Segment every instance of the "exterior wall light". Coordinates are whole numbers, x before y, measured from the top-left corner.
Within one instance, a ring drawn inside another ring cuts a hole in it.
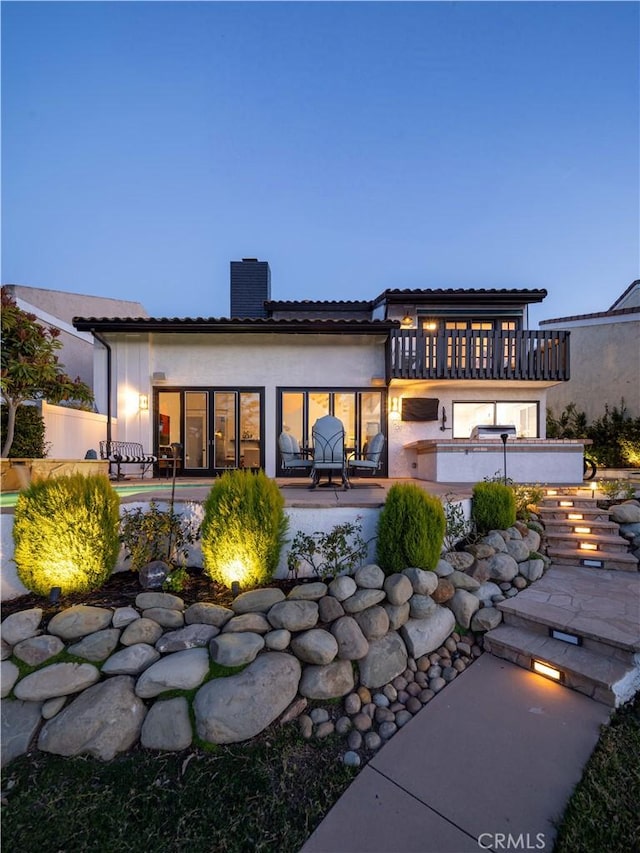
[[[138,401],[140,411],[148,411],[149,407],[149,400],[148,395],[144,394],[140,394]]]
[[[400,418],[400,398],[396,397],[392,397],[390,401],[390,407],[389,414],[390,418],[396,420]]]

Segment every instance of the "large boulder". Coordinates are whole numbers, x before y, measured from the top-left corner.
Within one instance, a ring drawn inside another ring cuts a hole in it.
[[[298,631],[307,630],[316,626],[319,616],[318,602],[299,599],[281,601],[273,605],[268,612],[267,618],[271,626],[276,629],[285,629],[291,631]]]
[[[52,719],[43,726],[38,739],[38,748],[43,751],[65,756],[71,756],[86,753],[105,761],[113,759],[115,755],[129,749],[138,739],[146,713],[145,705],[134,693],[134,679],[128,676],[116,676],[86,690]]]
[[[55,697],[68,695],[82,691],[94,684],[100,677],[99,671],[94,665],[87,663],[60,662],[49,665],[28,675],[17,683],[14,688],[14,694],[17,699],[28,701],[42,701]]]
[[[4,766],[20,755],[26,752],[42,720],[41,711],[42,705],[38,702],[23,701],[6,698],[0,704],[1,730],[1,752],[0,765]]]
[[[409,619],[400,630],[400,634],[404,641],[409,654],[416,659],[421,656],[429,653],[441,646],[454,629],[455,625],[455,619],[452,611],[444,607],[438,607],[427,619]]]
[[[368,688],[377,688],[391,681],[407,668],[407,648],[400,635],[393,631],[384,637],[370,642],[368,654],[359,663],[360,683]]]
[[[347,660],[336,660],[326,666],[305,666],[300,682],[299,689],[300,694],[306,698],[322,700],[341,697],[354,690],[354,679],[351,661]]]
[[[11,646],[36,635],[42,618],[43,612],[42,608],[33,608],[12,614],[3,619],[0,629],[2,640]]]
[[[79,639],[87,635],[106,628],[110,627],[113,614],[112,610],[105,608],[86,605],[76,605],[56,614],[50,621],[47,628],[49,633],[59,637],[66,641]]]
[[[289,705],[297,694],[301,670],[300,662],[293,655],[277,652],[267,652],[261,655],[240,674],[211,680],[197,691],[193,705],[198,736],[206,741],[219,744],[241,742],[258,734],[273,722]]]
[[[175,689],[188,690],[200,686],[209,672],[210,657],[206,648],[195,648],[171,654],[159,660],[144,671],[139,678],[135,688],[136,695],[142,698],[152,698],[166,691]]]
[[[467,591],[462,589],[458,589],[453,597],[448,603],[455,617],[455,621],[464,628],[470,628],[471,619],[474,614],[480,607],[480,601],[478,597]]]

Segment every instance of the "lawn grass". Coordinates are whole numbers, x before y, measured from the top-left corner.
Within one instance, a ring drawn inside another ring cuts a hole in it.
[[[340,763],[342,741],[338,738],[317,742],[303,741],[294,725],[271,729],[251,742],[202,750],[196,748],[175,754],[139,750],[106,763],[87,757],[65,758],[36,752],[20,757],[8,767],[3,782],[5,802],[2,811],[3,844],[22,853],[119,853],[148,850],[157,853],[277,853],[296,853],[357,772]]]
[[[567,806],[558,831],[554,853],[637,853],[640,849],[640,693],[633,700],[615,712],[608,726],[604,727],[599,741]]]

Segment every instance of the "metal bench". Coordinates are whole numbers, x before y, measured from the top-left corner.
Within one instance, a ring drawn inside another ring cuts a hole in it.
[[[105,441],[100,441],[100,458],[116,465],[116,479],[121,480],[124,476],[121,472],[121,465],[126,464],[138,464],[142,465],[142,475],[144,478],[145,473],[153,464],[157,462],[157,457],[153,455],[145,453],[142,444],[134,442],[118,441]]]

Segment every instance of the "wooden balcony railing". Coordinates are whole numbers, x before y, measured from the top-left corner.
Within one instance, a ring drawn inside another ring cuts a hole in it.
[[[477,331],[450,331],[434,334],[415,329],[405,330],[391,330],[389,342],[387,366],[388,378],[445,379],[496,379],[565,381],[570,378],[569,351],[569,331],[524,331],[505,333]]]

